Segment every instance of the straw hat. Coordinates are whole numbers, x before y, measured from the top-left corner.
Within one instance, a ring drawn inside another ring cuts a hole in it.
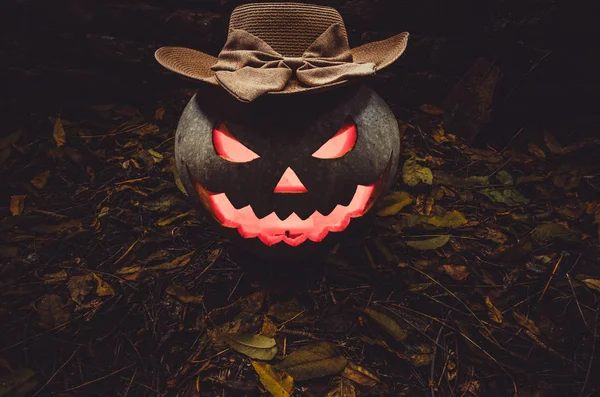
[[[405,32],[384,40],[368,43],[355,48],[349,48],[346,29],[341,15],[331,7],[299,3],[254,3],[238,6],[232,13],[229,23],[228,39],[217,58],[193,49],[178,47],[162,47],[154,54],[158,62],[166,68],[182,75],[214,85],[220,85],[240,101],[249,102],[265,94],[281,94],[285,95],[324,89],[349,83],[359,78],[372,75],[396,61],[405,50],[409,34]]]

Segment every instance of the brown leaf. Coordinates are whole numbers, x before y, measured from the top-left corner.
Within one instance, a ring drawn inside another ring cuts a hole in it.
[[[564,150],[553,135],[547,130],[544,130],[544,138],[546,145],[551,152],[555,154],[562,154]]]
[[[79,276],[74,276],[69,279],[67,286],[70,292],[71,299],[78,304],[81,304],[86,297],[94,290],[94,277],[90,274]]]
[[[519,324],[538,336],[542,336],[541,331],[534,321],[528,318],[524,315],[516,311],[512,312],[514,318],[517,322]]]
[[[434,250],[439,248],[445,245],[450,239],[450,235],[444,235],[432,238],[423,240],[419,240],[407,241],[407,245],[418,250]]]
[[[10,208],[11,214],[14,216],[18,216],[22,214],[24,207],[24,201],[27,196],[28,195],[13,195],[12,197],[11,195]]]
[[[52,329],[60,325],[64,324],[70,320],[70,313],[66,311],[61,299],[58,295],[50,294],[45,294],[36,306],[36,310],[40,317],[39,325],[45,329]]]
[[[263,322],[261,330],[261,334],[268,337],[273,337],[275,336],[277,332],[277,328],[275,324],[270,319],[270,318],[265,315],[263,319]]]
[[[356,391],[354,385],[347,379],[342,377],[337,380],[337,385],[324,396],[326,397],[356,397]]]
[[[386,332],[390,336],[397,342],[403,342],[407,338],[408,334],[407,330],[403,328],[393,319],[389,316],[385,314],[370,308],[368,308],[361,310]]]
[[[276,369],[287,372],[296,380],[305,380],[339,374],[343,371],[347,364],[347,360],[339,355],[331,345],[325,342],[318,342],[313,344],[307,345],[291,353],[282,361],[275,366]]]
[[[425,113],[432,115],[441,115],[445,112],[444,111],[441,107],[434,105],[426,104],[420,105],[420,109]]]
[[[149,267],[148,270],[171,270],[180,268],[184,267],[188,264],[195,253],[195,250],[188,253],[178,257],[168,262],[163,263],[155,266]]]
[[[201,304],[203,300],[201,296],[196,296],[189,293],[184,287],[180,285],[175,284],[170,286],[166,288],[166,293],[177,298],[179,300],[184,303],[193,304]]]
[[[161,107],[157,109],[156,110],[153,118],[156,120],[162,120],[166,112],[164,108],[162,107]]]
[[[53,129],[53,137],[57,146],[60,147],[64,145],[66,141],[66,136],[64,128],[62,123],[59,116],[58,118],[57,116]]]
[[[381,382],[379,378],[374,374],[365,368],[357,365],[349,361],[348,364],[342,373],[342,376],[351,380],[363,386],[371,387]]]
[[[449,276],[458,281],[463,281],[468,277],[469,273],[467,270],[467,266],[463,265],[458,265],[444,264],[442,267],[443,269]]]
[[[60,283],[67,280],[69,275],[67,273],[64,269],[60,271],[55,273],[46,274],[43,276],[44,284],[55,284]]]
[[[452,210],[454,211],[447,212],[443,214],[434,216],[424,220],[424,222],[432,225],[438,227],[456,227],[464,225],[468,222],[464,215],[460,211]]]
[[[43,189],[46,186],[50,173],[49,169],[39,174],[32,179],[31,182],[35,187],[39,189]]]
[[[422,344],[415,347],[412,347],[409,356],[411,363],[416,367],[428,366],[431,362],[433,357],[433,351],[430,345]]]
[[[547,157],[544,151],[538,146],[533,143],[529,143],[528,146],[528,151],[533,155],[538,158],[538,159],[543,160]]]
[[[501,325],[503,321],[503,317],[501,312],[495,307],[488,296],[486,296],[485,299],[485,303],[488,308],[488,314],[490,319],[495,322]]]
[[[18,256],[19,250],[17,246],[0,245],[0,258],[5,259],[9,259],[14,258]]]

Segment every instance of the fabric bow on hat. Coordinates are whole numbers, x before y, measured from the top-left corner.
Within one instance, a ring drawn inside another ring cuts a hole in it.
[[[374,75],[376,70],[376,64],[371,62],[365,63],[353,63],[353,58],[341,26],[337,23],[332,25],[314,41],[300,57],[285,57],[277,52],[263,40],[242,29],[235,29],[230,32],[226,43],[219,55],[217,63],[211,67],[220,85],[241,101],[249,102],[266,93],[281,91],[293,77],[301,84],[312,87],[317,87],[351,79],[356,77]]]

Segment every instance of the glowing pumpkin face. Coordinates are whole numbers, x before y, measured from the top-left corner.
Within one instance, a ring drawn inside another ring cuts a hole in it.
[[[230,239],[262,256],[277,257],[309,253],[336,240],[355,226],[361,229],[360,221],[389,183],[397,168],[399,149],[398,125],[389,107],[372,91],[365,86],[351,86],[317,95],[300,95],[285,97],[266,97],[251,103],[242,103],[217,90],[206,89],[194,96],[184,111],[177,130],[175,148],[176,164],[183,183],[192,199],[199,201]]]

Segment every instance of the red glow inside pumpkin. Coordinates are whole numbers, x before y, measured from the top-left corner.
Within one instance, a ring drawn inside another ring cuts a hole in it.
[[[238,209],[233,206],[225,193],[215,194],[204,189],[200,184],[196,183],[196,189],[201,197],[208,196],[211,204],[211,209],[216,219],[225,227],[236,228],[241,236],[245,238],[257,237],[268,247],[283,241],[290,246],[297,246],[307,240],[318,242],[322,241],[329,232],[341,232],[349,225],[351,218],[361,217],[368,208],[369,201],[375,188],[375,184],[367,186],[358,185],[351,201],[347,206],[338,204],[329,214],[324,215],[316,211],[306,219],[301,219],[295,212],[282,221],[274,212],[262,218],[258,218],[250,205]]]
[[[321,159],[332,159],[342,157],[353,148],[357,138],[357,132],[356,125],[352,122],[345,122],[335,135],[319,148],[316,152],[312,154],[313,157]]]
[[[213,129],[213,141],[215,149],[220,156],[225,159],[232,162],[242,163],[249,162],[260,157],[260,156],[245,146],[234,137],[223,122],[221,122]]]
[[[288,167],[283,174],[280,180],[276,186],[274,190],[275,193],[306,193],[307,191],[306,187],[302,183],[299,178],[296,174],[292,169],[293,168]]]

